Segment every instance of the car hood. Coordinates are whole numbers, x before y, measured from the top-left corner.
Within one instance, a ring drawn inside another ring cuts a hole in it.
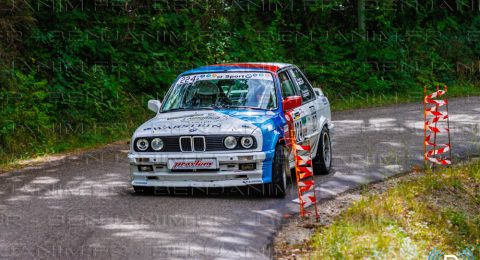
[[[141,136],[164,135],[196,135],[219,134],[252,134],[257,128],[261,128],[266,124],[270,125],[267,121],[276,115],[273,111],[239,110],[206,110],[204,111],[182,111],[166,113],[160,113],[156,116],[139,127],[135,133],[137,137]]]

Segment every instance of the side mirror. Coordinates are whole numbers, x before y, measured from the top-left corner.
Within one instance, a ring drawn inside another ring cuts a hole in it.
[[[148,109],[156,113],[158,113],[158,110],[159,112],[161,106],[161,102],[158,100],[149,100],[148,103]]]
[[[317,96],[324,96],[324,95],[321,89],[319,88],[315,88],[313,89]]]
[[[302,102],[302,98],[299,96],[291,96],[286,98],[282,101],[282,103],[283,111],[285,112],[287,111],[298,107],[301,106]]]

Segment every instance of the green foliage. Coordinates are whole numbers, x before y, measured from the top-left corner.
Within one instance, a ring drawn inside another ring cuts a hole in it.
[[[424,5],[403,5],[402,1],[367,1],[366,25],[368,34],[362,36],[357,30],[355,1],[221,1],[106,1],[108,6],[98,5],[98,1],[66,2],[46,2],[39,6],[37,1],[15,1],[17,5],[0,18],[0,28],[6,32],[21,32],[22,37],[1,37],[0,90],[2,110],[0,116],[0,154],[40,153],[78,135],[71,133],[69,137],[51,130],[56,125],[90,128],[94,125],[129,122],[129,129],[147,117],[144,97],[161,98],[179,72],[201,65],[224,62],[253,61],[274,61],[295,63],[304,70],[315,86],[322,87],[337,108],[350,108],[368,103],[383,104],[383,97],[401,97],[402,101],[416,99],[404,97],[406,93],[417,92],[423,85],[438,82],[459,86],[467,85],[469,90],[477,91],[479,48],[476,32],[480,22],[480,17],[468,11],[455,12],[445,8],[430,8]],[[0,7],[8,6],[9,1],[2,1]],[[455,6],[454,1],[448,1],[450,6]],[[355,102],[345,103],[353,97]]]

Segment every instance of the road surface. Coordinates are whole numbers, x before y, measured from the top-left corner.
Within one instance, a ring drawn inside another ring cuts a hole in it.
[[[286,199],[275,199],[245,197],[237,188],[224,193],[205,195],[200,194],[188,195],[189,190],[177,191],[177,196],[137,196],[129,185],[129,176],[126,155],[128,147],[125,143],[118,143],[78,155],[71,155],[42,165],[0,174],[0,259],[29,259],[33,258],[56,259],[215,259],[266,259],[272,256],[271,242],[282,221],[282,215],[298,210],[298,206],[292,202],[297,192],[291,188]],[[421,104],[406,104],[388,107],[365,109],[333,113],[336,128],[333,145],[334,153],[334,174],[318,178],[320,197],[324,199],[360,185],[410,170],[416,165],[422,165],[423,113]],[[450,106],[453,151],[456,157],[465,157],[479,152],[480,97],[451,99]]]

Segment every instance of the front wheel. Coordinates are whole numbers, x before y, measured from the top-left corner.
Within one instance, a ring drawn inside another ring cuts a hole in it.
[[[315,158],[313,160],[313,169],[315,175],[327,175],[330,173],[332,164],[332,153],[330,137],[329,133],[328,128],[324,126],[320,134],[318,147]]]
[[[270,197],[282,198],[286,196],[287,183],[287,179],[285,165],[285,153],[283,147],[280,145],[276,145],[275,152],[272,164],[272,182],[266,185],[266,191]]]

